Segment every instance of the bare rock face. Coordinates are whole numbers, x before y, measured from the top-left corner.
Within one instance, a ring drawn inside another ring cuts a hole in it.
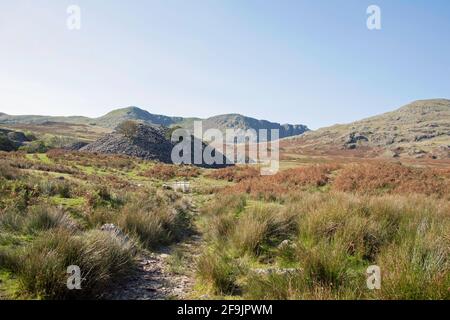
[[[173,145],[165,136],[167,129],[160,127],[139,123],[133,136],[126,136],[116,131],[103,137],[92,143],[80,149],[80,151],[97,153],[112,154],[122,154],[130,156],[137,157],[148,160],[156,160],[167,163],[171,163],[171,152]]]

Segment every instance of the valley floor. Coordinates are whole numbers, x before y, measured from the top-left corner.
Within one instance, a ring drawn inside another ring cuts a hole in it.
[[[239,166],[216,170],[162,164],[120,156],[106,156],[54,150],[44,154],[0,153],[0,299],[9,299],[217,299],[450,299],[450,193],[450,166],[443,164],[433,167],[421,162],[355,161],[303,157],[282,162],[282,170],[274,176],[261,176],[258,167]],[[66,269],[70,264],[79,266],[82,273],[82,290],[68,290]],[[381,290],[368,290],[366,269],[372,265],[378,265],[383,273]],[[183,193],[172,190],[173,182],[188,181],[190,192]]]

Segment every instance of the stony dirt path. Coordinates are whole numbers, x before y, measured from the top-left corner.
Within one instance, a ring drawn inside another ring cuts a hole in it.
[[[177,299],[189,299],[195,282],[195,270],[194,266],[196,257],[200,254],[203,241],[201,235],[195,233],[188,236],[181,242],[171,246],[162,248],[158,252],[146,253],[141,255],[138,259],[138,263],[136,272],[121,284],[119,284],[110,292],[106,294],[103,298],[109,300],[154,300]]]
[[[194,283],[194,271],[192,267],[197,253],[201,245],[202,241],[201,237],[197,235],[193,235],[184,242],[170,248],[165,252],[155,253],[150,253],[139,258],[139,262],[135,274],[122,284],[118,285],[113,291],[105,296],[106,299],[117,300],[145,300],[178,299],[187,299],[191,293]],[[173,256],[179,254],[175,252],[182,252],[183,256],[179,262],[181,271],[174,271],[173,260],[179,259]]]

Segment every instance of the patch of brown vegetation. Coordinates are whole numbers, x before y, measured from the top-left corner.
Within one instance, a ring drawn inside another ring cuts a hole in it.
[[[240,193],[246,193],[259,198],[270,199],[275,199],[284,194],[289,190],[302,188],[303,187],[320,187],[324,186],[329,182],[331,173],[339,168],[338,166],[330,164],[321,164],[285,170],[278,173],[272,176],[259,176],[241,180],[240,182],[228,189],[224,190],[225,193],[237,194]]]
[[[226,180],[230,182],[239,182],[247,179],[259,177],[260,173],[260,169],[253,166],[231,166],[224,168],[215,170],[209,174],[209,177],[216,179],[222,180]]]
[[[440,197],[449,195],[450,187],[450,174],[448,169],[415,168],[411,167],[407,167],[399,163],[385,162],[377,162],[379,163],[354,164],[348,165],[339,172],[333,183],[333,189],[340,191],[349,192],[367,193],[369,194],[386,192],[391,193],[403,193],[401,194],[413,193],[431,195],[435,195]]]
[[[79,165],[88,167],[90,166],[98,168],[103,168],[107,169],[111,168],[123,170],[130,170],[135,168],[135,163],[140,161],[139,159],[135,159],[128,156],[122,155],[96,154],[96,153],[79,152],[69,151],[61,149],[52,149],[47,152],[47,157],[57,163],[75,162]]]
[[[181,165],[183,166],[177,165],[157,164],[152,167],[146,171],[142,173],[143,176],[157,179],[166,180],[172,179],[176,177],[186,178],[187,179],[191,178],[196,177],[200,174],[200,170],[196,167]]]

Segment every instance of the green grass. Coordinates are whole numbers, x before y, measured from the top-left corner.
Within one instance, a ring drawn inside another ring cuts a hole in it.
[[[448,215],[450,211],[448,199],[421,195],[391,195],[336,192],[330,187],[331,182],[319,187],[313,186],[282,192],[270,201],[244,193],[226,194],[236,183],[211,178],[209,170],[201,170],[199,176],[190,178],[192,193],[184,196],[161,187],[166,181],[152,177],[146,177],[141,174],[154,166],[155,162],[117,157],[99,157],[88,155],[48,153],[49,155],[20,155],[16,158],[6,158],[8,162],[17,163],[25,160],[49,165],[42,170],[18,169],[4,164],[0,177],[0,297],[54,299],[98,298],[100,290],[107,290],[110,279],[119,279],[133,268],[134,254],[168,245],[177,248],[168,260],[170,272],[179,273],[196,270],[197,283],[190,297],[203,297],[233,299],[449,299],[450,278],[448,234],[450,229]],[[63,283],[66,263],[76,263],[94,272],[86,278],[86,290],[78,295],[66,291]],[[176,245],[197,228],[203,235],[205,242],[198,257],[191,261],[192,257]],[[371,264],[380,265],[383,276],[381,291],[371,291],[366,288],[365,270]],[[119,239],[98,230],[105,223],[113,223],[122,230],[123,238]],[[58,166],[75,167],[80,171],[58,173]],[[191,212],[188,196],[197,205],[198,212]],[[307,163],[307,158],[287,163],[287,166]],[[339,173],[334,171],[330,176],[333,182]],[[173,180],[185,179],[175,176]]]
[[[283,205],[261,205],[261,201],[248,203],[239,214],[234,214],[240,206],[238,202],[221,199],[212,204],[206,209],[211,214],[203,224],[209,245],[200,261],[198,275],[205,287],[215,295],[224,296],[232,294],[252,299],[449,299],[450,270],[449,253],[445,238],[450,229],[448,214],[449,206],[446,201],[432,201],[425,198],[394,196],[355,196],[338,193],[303,192],[287,199]],[[380,265],[383,275],[382,289],[374,292],[367,289],[365,273],[368,265]],[[267,275],[250,271],[257,269],[269,269],[282,270]],[[283,247],[279,246],[283,239],[290,239],[289,245]],[[281,272],[287,267],[298,271],[286,273]]]
[[[19,280],[9,271],[0,269],[0,300],[8,300],[17,298],[21,295],[20,284]],[[22,299],[24,298],[23,296]]]
[[[140,176],[141,170],[150,167],[153,163],[120,157],[102,158],[99,163],[95,155],[75,155],[60,153],[42,154],[5,155],[11,158],[6,165],[1,166],[0,179],[0,266],[1,273],[0,297],[44,299],[91,299],[96,298],[115,283],[134,270],[135,255],[145,248],[157,248],[161,245],[169,245],[182,239],[190,229],[189,205],[180,195],[168,190],[160,190],[153,187],[163,182]],[[79,265],[85,273],[82,292],[68,292],[65,285],[66,269],[69,264]],[[110,222],[121,228],[122,234],[116,237],[105,231],[100,231],[100,226]],[[25,168],[30,168],[29,163],[47,165],[37,170],[12,168],[8,163],[20,163]],[[65,173],[56,172],[63,166],[83,169]],[[174,256],[173,268],[178,270],[182,261],[182,256]],[[111,168],[104,165],[111,163]]]
[[[67,208],[77,208],[82,207],[87,204],[86,203],[86,199],[84,197],[68,198],[62,198],[58,196],[55,196],[50,198],[51,203],[55,205],[60,205]]]

